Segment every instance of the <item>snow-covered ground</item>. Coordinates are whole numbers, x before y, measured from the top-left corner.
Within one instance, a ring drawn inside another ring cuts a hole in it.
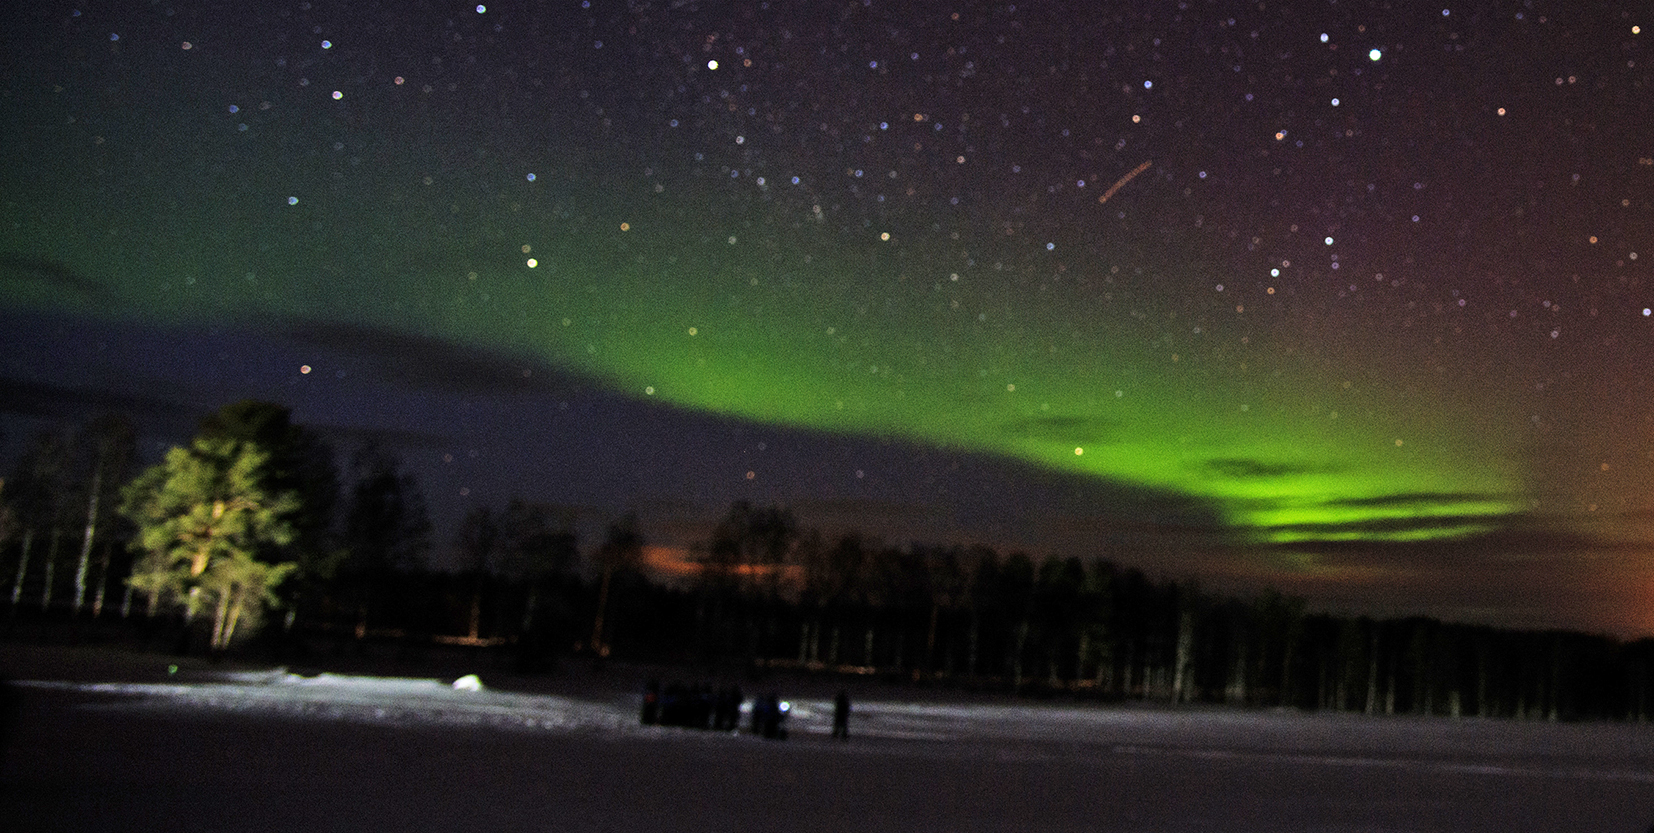
[[[615,706],[554,696],[507,693],[441,680],[328,674],[305,676],[278,669],[265,672],[230,672],[212,675],[209,680],[177,683],[61,683],[49,681],[23,681],[20,685],[118,697],[88,708],[121,711],[198,710],[281,717],[338,720],[387,724],[567,731],[624,731],[637,722],[635,714],[625,714]]]
[[[1421,766],[1487,773],[1512,772],[1654,784],[1654,727],[1619,724],[1555,724],[1463,719],[1392,717],[1203,709],[1108,708],[1104,706],[939,704],[862,700],[854,704],[853,736],[859,740],[904,742],[898,746],[910,754],[974,753],[990,745],[1002,756],[1086,756],[1102,750],[1117,754],[1202,757],[1275,758],[1332,766]],[[681,729],[639,725],[637,698],[597,700],[493,690],[475,676],[454,680],[320,674],[305,676],[277,669],[259,672],[225,672],[201,681],[164,684],[26,682],[22,685],[118,696],[90,708],[139,711],[198,710],[397,725],[579,733],[677,739],[698,734]],[[830,700],[788,699],[790,733],[801,739],[830,735],[833,704]]]
[[[811,698],[789,700],[791,741],[777,744],[749,735],[639,725],[637,695],[560,696],[495,690],[482,681],[294,674],[279,670],[200,675],[190,681],[151,683],[23,682],[25,696],[51,704],[44,717],[120,737],[108,753],[166,758],[174,734],[186,755],[249,762],[249,779],[269,778],[322,760],[401,760],[414,784],[362,798],[320,773],[312,785],[346,817],[360,821],[358,800],[434,819],[451,806],[431,792],[443,786],[494,796],[488,806],[520,801],[564,814],[572,826],[507,823],[509,829],[743,829],[851,829],[1363,831],[1600,830],[1646,833],[1654,819],[1654,727],[1622,724],[1557,724],[1223,710],[1058,705],[952,704],[860,699],[855,704],[850,743],[830,741],[832,702]],[[103,782],[116,795],[150,782],[98,760],[100,744],[90,736],[71,752],[40,749],[65,775]],[[521,782],[478,775],[496,765],[566,774]],[[219,820],[240,818],[242,796],[213,803]],[[169,763],[185,779],[243,777]],[[428,762],[453,754],[468,762],[459,774]],[[9,780],[36,778],[12,755]],[[313,818],[296,809],[273,823]],[[564,783],[570,767],[591,777]],[[655,784],[640,794],[626,785]],[[838,802],[859,795],[848,811]],[[51,747],[44,730],[35,743]]]

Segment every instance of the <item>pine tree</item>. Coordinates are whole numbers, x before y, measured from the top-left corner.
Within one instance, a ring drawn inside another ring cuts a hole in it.
[[[520,629],[526,637],[536,631],[543,594],[548,590],[563,587],[573,573],[578,561],[577,535],[574,530],[577,513],[575,509],[512,499],[501,517],[502,565],[506,573],[525,587]],[[553,596],[553,606],[559,601]]]
[[[617,571],[636,569],[641,562],[644,545],[644,539],[637,529],[636,515],[630,513],[608,526],[604,544],[597,550],[596,557],[600,567],[599,593],[590,644],[595,656],[602,658],[608,655],[610,647],[605,636],[605,617],[607,613],[611,584]]]
[[[251,441],[202,435],[187,448],[174,447],[163,462],[147,470],[124,490],[121,511],[137,525],[139,542],[146,554],[133,571],[132,587],[148,593],[151,613],[161,599],[183,603],[187,622],[209,607],[213,614],[211,646],[214,651],[224,650],[244,622],[255,617],[265,604],[274,602],[273,589],[297,567],[291,563],[273,564],[261,557],[267,550],[289,544],[297,533],[287,518],[301,503],[295,490],[273,490],[267,487],[268,453]]]
[[[330,445],[312,430],[292,423],[290,409],[275,403],[257,400],[243,400],[222,407],[204,419],[198,432],[201,437],[250,442],[269,455],[261,471],[260,482],[269,493],[293,492],[297,498],[278,519],[293,530],[287,542],[259,554],[260,559],[273,563],[295,562],[291,580],[282,585],[282,603],[287,609],[286,628],[293,629],[303,599],[320,599],[323,582],[331,579],[344,553],[334,533],[333,516],[340,495],[335,455]]]
[[[389,618],[398,579],[421,567],[430,545],[431,527],[422,492],[413,476],[403,471],[399,460],[371,445],[360,450],[352,460],[351,471],[353,482],[344,519],[343,540],[345,553],[335,573],[335,587],[343,604],[352,611],[357,638],[366,637],[371,618]]]
[[[479,506],[468,512],[463,521],[457,540],[458,549],[462,558],[472,566],[473,589],[469,620],[468,640],[475,645],[481,638],[481,619],[483,598],[486,585],[493,574],[500,543],[500,527],[494,512],[489,507]]]

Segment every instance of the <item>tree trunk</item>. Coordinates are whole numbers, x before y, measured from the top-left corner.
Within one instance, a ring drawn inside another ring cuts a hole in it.
[[[929,672],[934,670],[934,653],[937,635],[940,605],[933,601],[930,612],[925,652],[922,665],[924,670]]]
[[[228,588],[218,593],[215,603],[214,620],[210,645],[211,651],[216,654],[224,648],[224,632],[228,617],[231,592]]]
[[[1015,633],[1013,652],[1011,659],[1013,684],[1013,691],[1020,691],[1023,677],[1023,653],[1029,630],[1029,624],[1026,619],[1018,624]]]
[[[196,613],[201,590],[199,586],[190,588],[185,607],[184,623],[186,628],[192,624]],[[156,600],[157,592],[151,592],[150,607],[152,614],[156,607]]]
[[[1318,709],[1327,710],[1331,708],[1330,698],[1328,693],[1331,670],[1331,662],[1324,657],[1320,663],[1317,678],[1316,702]]]
[[[758,625],[757,617],[749,615],[747,619],[747,637],[746,660],[747,667],[752,668],[758,667],[758,662],[763,652],[762,647],[768,642],[769,628],[769,621],[766,616],[762,626]]]
[[[1074,678],[1076,682],[1086,679],[1086,664],[1090,651],[1091,633],[1087,630],[1082,630],[1079,635],[1075,658],[1076,662],[1074,673]]]
[[[229,617],[223,638],[223,647],[227,648],[232,641],[240,618],[245,607],[242,599],[244,594],[238,593],[230,609]]]
[[[1175,703],[1184,702],[1188,693],[1186,679],[1191,663],[1194,639],[1194,612],[1186,607],[1180,612],[1178,637],[1172,684],[1172,698]]]
[[[473,642],[479,639],[480,633],[481,598],[481,590],[479,586],[474,592],[473,597],[473,602],[470,613],[468,635]]]
[[[1384,698],[1384,712],[1387,716],[1395,714],[1395,707],[1398,657],[1392,652],[1387,666],[1386,683]]]
[[[1232,665],[1229,684],[1226,691],[1226,701],[1231,704],[1242,705],[1246,702],[1246,682],[1247,652],[1245,644],[1241,643],[1237,647],[1237,655]]]
[[[17,572],[11,594],[11,611],[14,616],[20,603],[23,585],[31,552],[34,535],[34,528],[30,525],[24,532]]]
[[[1363,711],[1367,715],[1374,715],[1377,709],[1378,681],[1379,641],[1378,631],[1375,624],[1370,640],[1366,698]]]
[[[91,480],[86,522],[74,580],[75,589],[71,604],[72,615],[78,616],[84,603],[86,592],[86,583],[95,533],[100,499],[103,470],[103,460],[101,454]]]
[[[1114,661],[1113,646],[1111,642],[1105,640],[1100,648],[1096,669],[1096,684],[1099,692],[1105,695],[1112,692],[1114,679]]]
[[[1559,640],[1553,638],[1551,655],[1548,698],[1548,708],[1546,714],[1547,721],[1553,723],[1558,721],[1560,713],[1560,687],[1562,659],[1562,648]]]
[[[612,573],[612,564],[606,564],[600,582],[599,595],[590,645],[595,655],[601,657],[607,654],[603,641],[604,620]]]
[[[1490,705],[1488,701],[1488,666],[1487,653],[1485,644],[1479,644],[1477,651],[1477,713],[1479,717],[1486,718],[1490,716]]]
[[[1136,640],[1128,638],[1122,671],[1122,693],[1124,697],[1129,698],[1133,697],[1136,683]]]
[[[538,581],[531,584],[527,592],[524,611],[520,627],[521,633],[526,636],[532,631],[539,598],[539,590]]]
[[[54,575],[61,534],[61,529],[54,527],[50,544],[45,562],[44,579],[42,594],[41,609],[43,613],[48,612],[53,589]]]
[[[1636,669],[1635,680],[1636,691],[1634,696],[1635,708],[1635,721],[1640,724],[1648,722],[1648,712],[1649,670],[1648,664],[1644,662]]]
[[[1282,650],[1280,683],[1277,695],[1277,704],[1281,706],[1288,706],[1296,694],[1292,688],[1292,667],[1295,649],[1295,639],[1290,626],[1284,640],[1284,645]]]
[[[110,566],[112,562],[111,550],[113,545],[113,541],[105,540],[105,546],[98,565],[98,580],[94,588],[92,604],[92,616],[95,620],[100,616],[104,606]]]
[[[1640,724],[1648,722],[1649,665],[1643,661],[1636,670],[1635,679],[1636,688],[1634,697],[1635,707],[1635,721]]]

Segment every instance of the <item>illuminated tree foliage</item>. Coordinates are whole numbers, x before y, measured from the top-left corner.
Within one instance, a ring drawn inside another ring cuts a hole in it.
[[[317,585],[331,577],[343,556],[334,528],[334,510],[339,501],[339,479],[333,449],[313,431],[292,423],[289,409],[276,403],[254,400],[244,400],[224,406],[202,421],[199,436],[250,442],[269,455],[261,473],[261,484],[268,493],[292,492],[299,499],[277,514],[280,521],[292,528],[292,538],[262,556],[273,563],[296,562],[293,579],[282,586],[283,604],[289,607],[289,626],[306,587],[312,596],[319,596]]]
[[[254,623],[262,608],[277,601],[273,591],[297,566],[292,563],[273,563],[266,557],[272,549],[291,543],[298,533],[285,517],[299,508],[301,501],[296,490],[272,490],[268,484],[270,454],[254,442],[226,437],[200,436],[188,448],[174,447],[163,462],[145,471],[124,490],[121,511],[138,527],[138,542],[145,553],[130,579],[132,586],[148,595],[152,614],[160,602],[182,603],[186,622],[192,622],[204,609],[212,610],[211,649],[218,652],[227,648],[239,630]]]

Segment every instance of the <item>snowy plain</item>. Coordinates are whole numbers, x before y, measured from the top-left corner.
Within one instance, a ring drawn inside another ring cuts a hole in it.
[[[639,692],[596,691],[578,697],[455,685],[453,680],[294,673],[277,670],[205,673],[186,680],[141,682],[22,681],[16,687],[24,704],[4,763],[6,816],[36,829],[297,830],[1100,830],[1113,831],[1648,831],[1654,820],[1654,727],[1063,704],[916,702],[862,696],[856,702],[849,743],[830,740],[832,701],[808,697],[789,700],[791,740],[639,725]]]

